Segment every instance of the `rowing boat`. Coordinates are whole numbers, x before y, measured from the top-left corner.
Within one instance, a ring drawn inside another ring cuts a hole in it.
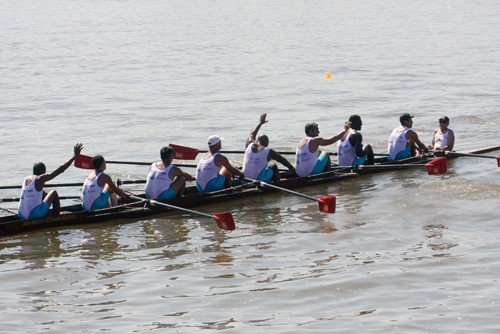
[[[91,211],[82,211],[81,203],[67,206],[61,208],[62,214],[54,217],[50,216],[34,219],[20,220],[17,215],[12,215],[0,217],[0,235],[12,235],[40,229],[66,227],[76,225],[84,226],[114,220],[121,221],[126,220],[131,221],[158,216],[173,211],[162,206],[150,205],[149,201],[143,195],[135,201],[114,207]],[[283,188],[289,189],[339,181],[362,175],[377,173],[394,170],[394,166],[408,168],[433,160],[439,154],[434,153],[392,162],[387,161],[387,158],[379,158],[375,160],[379,168],[361,168],[341,167],[334,168],[330,171],[305,177],[289,177],[286,172],[282,172],[282,180],[273,184]],[[184,197],[161,201],[160,202],[184,208],[190,208],[207,204],[226,201],[232,199],[258,195],[277,191],[268,187],[261,187],[259,183],[253,182],[242,184],[235,179],[231,188],[208,193],[198,193],[195,186],[186,187]],[[464,151],[459,153],[478,154],[500,150],[500,145]],[[458,157],[450,155],[447,159]]]

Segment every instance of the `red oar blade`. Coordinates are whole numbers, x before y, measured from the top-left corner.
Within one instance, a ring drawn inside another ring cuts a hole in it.
[[[74,162],[74,166],[78,168],[85,169],[94,169],[92,162],[93,157],[80,154],[75,158]]]
[[[220,229],[229,230],[235,230],[235,225],[233,217],[231,213],[232,212],[222,212],[224,213],[220,213],[212,215],[212,219],[213,218],[216,220],[217,224]]]
[[[319,209],[321,212],[328,213],[335,213],[336,207],[336,197],[334,196],[324,196],[317,199],[319,205]]]
[[[496,156],[498,167],[500,167],[500,155],[499,155],[497,156]]]
[[[174,153],[174,159],[187,160],[195,160],[200,150],[192,148],[173,144],[169,144],[169,146],[173,148],[175,152]]]
[[[425,164],[426,167],[429,175],[438,175],[443,174],[447,172],[447,168],[446,159],[445,157],[441,157],[433,160]]]

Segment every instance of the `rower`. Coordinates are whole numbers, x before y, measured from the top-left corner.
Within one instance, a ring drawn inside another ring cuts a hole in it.
[[[405,113],[400,116],[400,120],[401,126],[394,129],[389,138],[388,143],[388,157],[390,161],[394,161],[403,159],[414,156],[416,155],[417,145],[419,153],[428,152],[428,148],[419,140],[417,133],[410,129],[412,128],[413,122],[412,118],[415,116]]]
[[[224,188],[228,188],[232,186],[231,181],[233,175],[237,175],[240,179],[244,177],[244,173],[239,170],[235,167],[231,165],[229,161],[226,157],[219,153],[221,149],[221,142],[222,138],[216,135],[213,135],[208,138],[207,142],[210,150],[204,154],[198,163],[196,171],[196,187],[200,193],[215,191],[220,190]]]
[[[186,180],[192,181],[193,177],[189,174],[183,171],[178,167],[173,165],[172,161],[174,157],[174,149],[169,146],[161,147],[160,153],[161,161],[155,162],[151,165],[148,173],[145,192],[147,198],[158,200],[168,199],[182,196],[185,188]]]
[[[86,177],[83,187],[82,196],[82,208],[86,211],[101,209],[112,206],[116,206],[119,204],[117,195],[121,196],[125,200],[130,194],[126,193],[115,185],[112,179],[109,175],[104,173],[106,169],[106,161],[102,155],[97,155],[92,158],[92,166],[96,169]]]
[[[352,115],[348,118],[351,123],[351,129],[337,142],[338,158],[338,166],[343,166],[373,165],[374,161],[374,155],[373,150],[370,144],[362,145],[362,136],[360,132],[362,125],[362,121],[360,115]]]
[[[52,190],[47,193],[43,189],[45,183],[53,179],[66,170],[80,153],[83,148],[83,144],[79,143],[74,146],[74,154],[68,161],[56,169],[49,173],[46,173],[46,167],[44,163],[40,162],[34,164],[33,169],[33,175],[26,177],[22,185],[22,190],[18,210],[18,216],[22,219],[40,218],[48,215],[51,204],[53,208],[52,212],[54,216],[58,216],[60,213],[60,202],[58,194],[55,190]]]
[[[296,151],[296,173],[300,176],[306,176],[323,172],[331,169],[331,163],[328,151],[320,151],[318,146],[326,146],[335,143],[345,135],[351,126],[351,122],[347,121],[344,125],[344,129],[336,135],[327,138],[318,136],[320,132],[318,124],[313,122],[305,124],[305,130],[306,136],[300,141]]]
[[[261,180],[266,182],[273,181],[275,182],[280,180],[280,176],[277,164],[267,164],[271,159],[279,162],[288,168],[291,173],[296,169],[289,161],[274,150],[269,148],[269,139],[267,135],[262,134],[257,137],[258,132],[263,124],[267,123],[266,116],[268,115],[264,112],[260,117],[259,121],[250,134],[245,145],[246,149],[244,154],[243,165],[243,172],[248,178],[252,179]]]
[[[455,141],[454,132],[448,128],[449,124],[449,119],[446,115],[439,118],[439,128],[434,131],[431,143],[428,147],[429,149],[449,151],[453,150],[454,142]]]

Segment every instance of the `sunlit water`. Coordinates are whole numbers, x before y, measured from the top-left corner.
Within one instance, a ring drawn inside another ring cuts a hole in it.
[[[500,4],[496,1],[407,1],[363,2],[341,1],[290,2],[278,1],[12,1],[0,1],[0,96],[1,136],[0,185],[17,185],[30,173],[33,161],[44,161],[51,170],[71,157],[73,144],[82,140],[85,154],[102,154],[109,160],[154,161],[161,147],[169,142],[204,149],[207,136],[216,133],[224,137],[223,148],[239,150],[262,112],[267,112],[269,121],[261,130],[271,136],[271,147],[291,150],[298,143],[306,121],[318,121],[322,136],[337,133],[351,113],[362,115],[364,140],[371,143],[377,152],[385,152],[387,138],[402,112],[414,113],[414,128],[426,145],[442,114],[450,117],[459,150],[499,144],[497,128],[500,124]],[[373,332],[418,333],[499,332],[499,264],[498,255],[499,170],[493,159],[461,158],[448,163],[448,174],[434,177],[419,169],[386,173],[298,190],[311,196],[336,195],[338,207],[334,215],[319,213],[316,203],[292,195],[276,194],[200,207],[200,211],[212,213],[232,211],[238,229],[231,232],[220,231],[212,221],[183,214],[172,214],[152,220],[107,223],[96,226],[42,231],[0,239],[0,333],[74,333],[167,331],[185,333],[204,329],[236,333]],[[148,167],[108,164],[108,172],[115,178],[144,179]],[[82,181],[87,171],[71,168],[53,182]],[[80,189],[58,188],[60,195],[77,195]],[[0,197],[18,197],[18,190],[3,190]],[[2,208],[15,210],[15,203],[2,203]],[[127,187],[128,191],[141,192],[142,185]],[[233,163],[241,164],[242,156],[233,155]]]

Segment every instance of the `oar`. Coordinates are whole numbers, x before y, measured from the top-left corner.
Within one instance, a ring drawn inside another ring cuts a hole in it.
[[[174,148],[175,151],[174,156],[175,159],[184,160],[195,160],[199,153],[206,153],[208,150],[199,150],[194,148],[183,146],[173,144],[169,144],[170,147]],[[220,153],[225,154],[244,154],[246,151],[233,150],[235,151],[229,150],[221,150]],[[282,155],[294,155],[297,153],[293,151],[275,151]],[[375,153],[374,156],[387,156],[387,154],[379,153]],[[330,152],[329,154],[334,156],[338,155],[337,152]]]
[[[21,199],[17,197],[12,197],[10,198],[0,198],[0,203],[5,202],[17,202]],[[75,199],[79,199],[82,197],[78,196],[60,196],[59,198],[60,200]]]
[[[43,186],[47,188],[58,187],[70,187],[83,186],[83,183],[63,183],[61,184],[47,184]],[[119,178],[116,182],[118,186],[124,184],[145,184],[147,180],[127,180],[121,181]],[[21,189],[23,185],[16,185],[14,186],[0,186],[0,189]]]
[[[83,169],[94,169],[91,162],[93,157],[85,155],[80,154],[75,160],[74,163],[75,167]],[[153,163],[152,162],[148,162],[126,161],[118,161],[106,160],[106,163],[113,164],[136,165],[144,165],[149,166]],[[198,165],[190,164],[175,164],[175,166],[181,167],[192,168],[196,168],[197,166]]]
[[[219,213],[212,215],[192,210],[176,206],[169,204],[162,203],[152,199],[149,199],[149,204],[164,207],[170,209],[184,212],[201,216],[215,219],[219,228],[226,230],[235,230],[235,224],[231,212],[227,212]],[[136,196],[130,196],[130,198],[144,201],[144,199]]]
[[[3,208],[0,207],[0,210],[7,212],[11,214],[13,214],[17,215],[17,212],[9,209]]]
[[[372,169],[401,169],[413,167],[427,167],[427,171],[429,175],[439,175],[443,174],[447,172],[446,158],[441,157],[424,164],[392,164],[370,165],[359,165],[350,167],[355,170]],[[340,170],[346,167],[338,167]]]
[[[336,205],[336,196],[325,196],[317,198],[300,193],[284,188],[270,184],[264,181],[250,179],[245,177],[244,180],[249,182],[258,183],[263,186],[295,195],[318,202],[320,211],[326,213],[335,213]]]
[[[447,155],[457,156],[472,157],[488,158],[497,160],[498,167],[500,167],[500,155],[496,156],[483,155],[479,154],[465,153],[456,152],[452,151],[445,151],[444,154]],[[435,151],[438,152],[440,151]]]

